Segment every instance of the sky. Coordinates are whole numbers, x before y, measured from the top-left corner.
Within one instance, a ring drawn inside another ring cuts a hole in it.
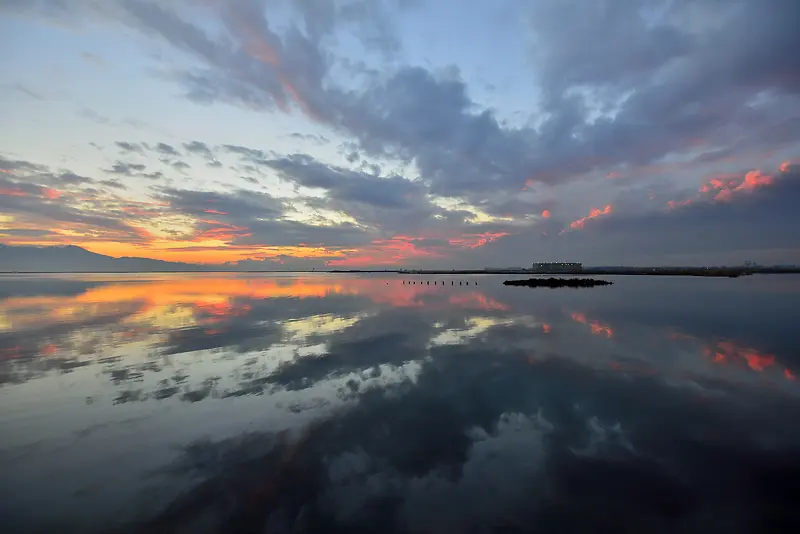
[[[523,267],[539,261],[577,261],[594,265],[800,263],[800,31],[800,2],[791,0],[83,0],[0,0],[0,47],[7,52],[0,57],[0,242],[10,245],[76,245],[100,254],[261,268],[361,267]]]

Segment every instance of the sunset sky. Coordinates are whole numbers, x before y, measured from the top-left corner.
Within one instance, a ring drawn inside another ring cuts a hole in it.
[[[439,267],[527,266],[534,261],[581,261],[588,264],[800,263],[800,31],[800,1],[787,0],[0,0],[0,192],[0,242],[12,245],[77,245],[101,254],[203,263],[224,263],[281,268],[402,266]]]

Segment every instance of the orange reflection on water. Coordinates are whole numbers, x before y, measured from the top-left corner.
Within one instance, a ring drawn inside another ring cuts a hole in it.
[[[687,343],[698,348],[708,361],[715,365],[730,365],[734,370],[739,369],[746,372],[769,373],[770,369],[777,366],[778,362],[775,355],[763,352],[740,344],[735,341],[727,339],[709,341],[700,337],[673,330],[667,333],[668,338],[675,342]],[[630,367],[628,363],[622,364],[614,361],[611,365],[612,370],[638,373],[648,375],[654,373],[652,369]],[[572,313],[572,319],[583,324],[591,324],[582,313]],[[795,381],[796,377],[789,368],[784,368],[782,375],[786,380]],[[681,371],[675,374],[679,378],[687,380],[693,380],[693,374]],[[601,332],[600,328],[592,328],[593,332]],[[775,373],[771,373],[770,377],[775,378]]]
[[[476,289],[468,292],[440,284],[413,285],[403,284],[401,279],[309,276],[287,277],[276,276],[272,277],[201,276],[187,275],[123,282],[113,279],[72,296],[54,295],[27,297],[13,297],[0,301],[0,315],[10,330],[105,317],[122,316],[118,322],[136,325],[148,324],[156,328],[169,329],[221,322],[226,318],[248,315],[252,308],[247,301],[280,298],[306,299],[342,295],[363,296],[376,303],[402,307],[422,307],[442,304],[480,310],[509,310],[508,306],[485,295]],[[426,295],[441,295],[443,298],[424,299]]]
[[[20,356],[21,347],[17,346],[5,348],[0,348],[0,361],[5,360],[9,360],[17,358]]]
[[[762,372],[764,368],[773,365],[775,362],[775,358],[771,355],[761,355],[750,351],[746,351],[741,354],[745,359],[749,367],[755,371]]]
[[[121,283],[113,282],[90,288],[82,293],[72,296],[55,295],[11,298],[0,301],[0,313],[10,324],[12,330],[28,326],[40,326],[44,323],[57,323],[91,317],[108,316],[122,312],[157,326],[169,327],[174,325],[174,316],[184,306],[189,308],[189,315],[199,315],[207,321],[228,316],[245,314],[250,309],[248,304],[236,300],[278,298],[320,298],[333,294],[359,293],[363,288],[356,284],[344,285],[336,281],[310,278],[301,279],[273,278],[245,279],[218,277],[209,278],[189,276],[185,278],[171,278]],[[184,316],[183,327],[197,320]]]
[[[770,354],[763,354],[753,349],[742,347],[731,341],[726,340],[717,342],[716,347],[716,356],[714,361],[721,357],[724,360],[744,360],[749,368],[758,372],[763,372],[767,367],[772,366],[775,362],[775,356]]]
[[[584,314],[579,312],[573,312],[570,317],[575,321],[582,324],[588,325],[591,329],[592,334],[604,336],[610,338],[614,336],[613,330],[610,325],[602,323],[598,321],[588,320]]]
[[[705,345],[702,350],[703,354],[715,364],[723,364],[739,362],[745,364],[749,369],[760,373],[777,364],[775,355],[761,352],[755,349],[743,346],[732,340],[724,340],[707,343],[697,337],[672,331],[669,336],[673,341],[686,340]],[[784,377],[788,380],[795,381],[795,376],[788,368],[784,368]]]
[[[461,293],[450,296],[449,303],[465,308],[486,310],[505,311],[510,310],[509,306],[486,296],[480,292],[474,291],[467,293]]]

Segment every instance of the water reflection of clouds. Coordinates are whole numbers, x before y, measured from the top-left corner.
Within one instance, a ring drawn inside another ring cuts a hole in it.
[[[529,362],[552,356],[574,358],[586,364],[605,366],[616,371],[638,369],[642,372],[675,372],[676,361],[686,360],[688,349],[698,349],[676,373],[687,377],[708,363],[746,362],[737,371],[749,370],[794,380],[795,370],[774,354],[768,354],[730,340],[669,332],[668,337],[680,354],[667,363],[652,352],[669,353],[669,345],[640,344],[636,336],[604,344],[600,338],[615,339],[615,328],[595,311],[544,305],[517,309],[493,292],[490,279],[482,286],[408,285],[395,278],[297,276],[293,277],[189,276],[185,279],[172,275],[143,280],[100,279],[72,294],[10,296],[0,302],[0,352],[3,382],[17,382],[44,376],[50,371],[70,372],[99,363],[107,375],[121,367],[139,379],[145,374],[158,374],[171,365],[166,355],[193,355],[191,361],[222,350],[228,361],[237,361],[239,356],[258,352],[265,362],[255,374],[240,364],[224,373],[213,373],[210,365],[189,361],[184,366],[192,375],[197,371],[222,375],[221,383],[255,375],[266,384],[270,373],[287,374],[287,365],[300,358],[325,359],[296,365],[332,368],[345,364],[337,344],[344,340],[359,347],[373,346],[366,359],[384,356],[391,365],[424,357],[429,349],[441,344],[495,343],[498,353],[517,347],[526,350]],[[391,352],[406,351],[405,339],[425,337],[413,357],[392,361]],[[172,398],[172,387],[126,398]],[[568,326],[570,321],[588,327],[583,333]],[[661,338],[663,333],[655,330],[647,334]],[[404,314],[403,309],[415,309],[412,315]],[[555,337],[543,340],[541,334],[551,334]],[[619,309],[610,315],[619,319]],[[208,377],[198,377],[201,386]],[[355,364],[370,366],[367,360]],[[586,333],[599,339],[587,339]]]
[[[177,461],[210,484],[197,486],[155,519],[185,524],[202,509],[232,532],[224,517],[243,527],[289,527],[299,514],[307,522],[294,530],[313,531],[314,521],[338,521],[364,531],[391,532],[386,519],[418,531],[464,531],[470,524],[491,528],[500,516],[513,524],[582,525],[557,503],[568,502],[591,518],[597,502],[584,488],[602,486],[615,507],[624,501],[644,517],[689,514],[699,506],[692,496],[694,481],[724,494],[726,485],[696,471],[715,458],[735,476],[766,475],[756,451],[763,441],[781,453],[800,445],[800,436],[784,419],[796,416],[796,364],[785,350],[754,348],[782,346],[753,326],[738,339],[723,328],[701,331],[698,310],[686,305],[683,316],[672,312],[670,297],[692,301],[678,290],[643,295],[640,287],[633,302],[621,283],[606,292],[531,292],[502,287],[499,280],[482,279],[480,286],[404,285],[395,277],[239,276],[187,276],[151,276],[149,280],[95,279],[73,291],[9,296],[0,302],[0,366],[3,404],[32,410],[42,428],[11,416],[3,423],[19,430],[0,451],[0,463],[38,443],[43,466],[63,459],[86,470],[62,485],[74,493],[92,478],[92,464],[68,456],[64,428],[91,455],[120,454],[128,442],[145,451],[142,434],[125,434],[117,419],[132,420],[150,439],[185,445]],[[701,312],[718,318],[736,311],[729,297],[719,304],[709,300]],[[136,460],[143,470],[161,469],[171,454]],[[791,337],[793,330],[786,321],[768,327]],[[229,496],[224,504],[210,489],[221,484]],[[29,475],[22,463],[9,472],[23,478]],[[745,491],[758,498],[759,484]],[[740,305],[755,300],[743,292]],[[230,438],[256,428],[262,432]]]

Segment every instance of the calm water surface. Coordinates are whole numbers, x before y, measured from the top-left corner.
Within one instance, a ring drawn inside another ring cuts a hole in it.
[[[738,279],[618,278],[614,286],[576,291],[503,287],[504,277],[455,277],[403,278],[397,275],[147,275],[0,276],[0,524],[5,532],[711,532],[799,531],[800,503],[800,277],[750,277]]]

